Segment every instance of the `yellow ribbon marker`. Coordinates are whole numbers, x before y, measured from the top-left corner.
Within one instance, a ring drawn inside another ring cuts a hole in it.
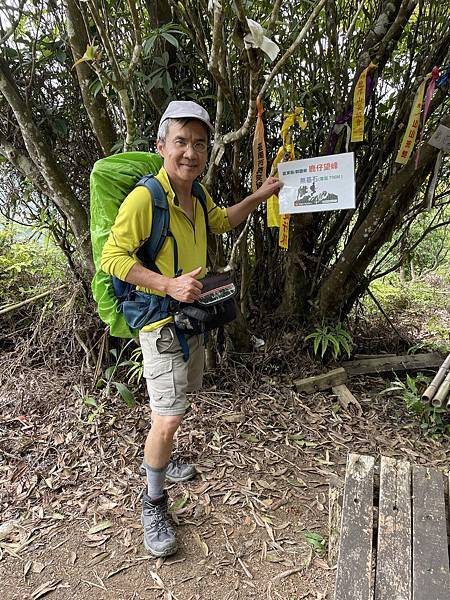
[[[256,101],[257,115],[257,119],[253,142],[253,162],[252,185],[252,191],[254,192],[263,184],[267,177],[266,170],[267,172],[267,165],[266,150],[264,130],[264,124],[262,119],[263,107],[258,97]]]
[[[307,126],[307,122],[303,119],[304,111],[303,107],[295,107],[294,113],[284,113],[284,121],[281,130],[282,145],[279,149],[271,167],[270,176],[276,176],[278,165],[283,159],[294,160],[295,156],[294,146],[290,141],[290,129],[296,122],[303,131]],[[272,195],[267,202],[267,221],[268,227],[280,227],[280,237],[283,229],[286,230],[287,223],[287,239],[283,238],[283,246],[280,238],[279,243],[281,247],[288,248],[289,220],[291,215],[280,215],[279,210],[279,203],[277,195]]]
[[[395,162],[402,164],[407,164],[413,150],[419,126],[422,108],[426,83],[433,74],[428,73],[416,92],[411,110],[407,127],[403,136],[402,140]]]
[[[290,214],[282,214],[280,219],[279,234],[279,246],[284,249],[288,250],[289,240],[289,232],[290,218]]]
[[[353,101],[352,125],[351,142],[359,142],[363,141],[364,135],[364,130],[365,118],[364,114],[365,110],[366,85],[367,75],[369,70],[377,67],[377,65],[371,62],[367,68],[360,74],[358,81],[355,87]]]
[[[267,199],[267,221],[268,227],[280,227],[280,218],[278,196],[273,195]],[[281,162],[285,155],[285,150],[284,146],[281,146],[278,151],[274,161],[273,162],[270,173],[271,177],[276,175],[279,162]]]

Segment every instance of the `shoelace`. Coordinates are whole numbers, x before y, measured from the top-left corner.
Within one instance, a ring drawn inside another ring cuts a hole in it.
[[[168,518],[167,513],[165,508],[161,506],[154,506],[148,503],[145,503],[144,508],[144,515],[150,518],[150,522],[145,524],[144,526],[146,530],[153,527],[157,528],[158,532],[168,532],[168,526],[167,522]]]

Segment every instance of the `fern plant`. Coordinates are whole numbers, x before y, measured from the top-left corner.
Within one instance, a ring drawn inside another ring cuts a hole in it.
[[[335,326],[327,325],[323,325],[307,336],[306,335],[305,341],[313,340],[313,352],[316,357],[320,352],[320,357],[323,358],[327,350],[331,350],[332,357],[336,359],[345,352],[349,358],[350,357],[353,344],[352,338],[349,332],[343,327],[341,323],[337,323]]]

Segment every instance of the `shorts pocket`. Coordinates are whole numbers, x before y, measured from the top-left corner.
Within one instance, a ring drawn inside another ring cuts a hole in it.
[[[179,348],[179,344],[177,338],[176,340],[174,329],[169,325],[164,325],[159,332],[156,341],[156,348],[159,354],[170,353],[176,352]]]
[[[147,380],[147,385],[152,401],[160,403],[162,401],[168,406],[172,405],[176,397],[173,367],[173,359],[168,357],[163,360],[153,360],[144,368],[144,375]]]

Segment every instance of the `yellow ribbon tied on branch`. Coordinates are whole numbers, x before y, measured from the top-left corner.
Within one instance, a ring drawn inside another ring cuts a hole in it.
[[[253,141],[253,161],[252,184],[252,191],[254,192],[263,184],[267,177],[266,170],[267,172],[267,163],[265,137],[264,126],[263,119],[262,121],[263,107],[258,97],[256,101],[257,115],[257,119]]]
[[[282,160],[295,160],[295,153],[294,146],[291,140],[290,130],[296,123],[303,130],[307,127],[307,123],[304,119],[304,108],[295,106],[294,113],[284,113],[284,120],[281,130],[282,145],[279,149],[271,167],[270,176],[276,176],[278,165]],[[267,200],[267,221],[268,227],[279,227],[279,246],[288,249],[290,215],[280,215],[278,197],[274,195]]]
[[[418,131],[423,103],[426,84],[431,77],[433,73],[428,73],[425,78],[418,88],[414,98],[411,110],[407,127],[403,136],[402,140],[395,162],[402,164],[407,164],[413,150]]]
[[[365,115],[364,117],[365,109],[367,77],[369,70],[376,68],[378,65],[371,62],[362,72],[360,75],[354,91],[353,104],[352,121],[351,142],[359,142],[363,141],[364,135]]]

